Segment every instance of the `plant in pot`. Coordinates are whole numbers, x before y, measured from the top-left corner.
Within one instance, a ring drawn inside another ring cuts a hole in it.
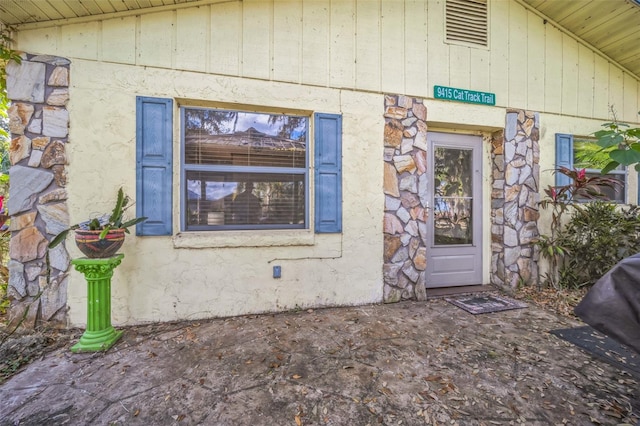
[[[124,241],[125,234],[129,232],[128,227],[132,226],[145,221],[148,217],[140,217],[125,221],[124,214],[127,209],[132,206],[129,196],[125,195],[121,187],[118,192],[116,203],[111,214],[105,214],[100,216],[71,226],[54,237],[50,242],[48,247],[53,248],[65,240],[69,232],[73,230],[75,234],[75,240],[76,244],[82,253],[89,258],[107,258],[113,256],[122,245]]]

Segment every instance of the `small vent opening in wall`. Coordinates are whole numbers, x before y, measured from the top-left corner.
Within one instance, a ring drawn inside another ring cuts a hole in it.
[[[487,47],[488,45],[488,11],[487,0],[446,0],[446,40],[452,42],[460,42],[473,45]]]

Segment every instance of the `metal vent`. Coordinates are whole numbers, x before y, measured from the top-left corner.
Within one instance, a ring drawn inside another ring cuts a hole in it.
[[[447,41],[460,42],[486,47],[488,46],[488,11],[487,0],[446,0],[446,37]]]

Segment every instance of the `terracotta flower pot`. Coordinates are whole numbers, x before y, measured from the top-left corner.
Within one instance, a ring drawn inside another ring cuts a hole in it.
[[[89,230],[75,229],[75,242],[81,252],[89,258],[104,258],[113,257],[120,248],[124,242],[125,236],[125,229],[113,229],[108,232],[104,239],[99,238],[101,231],[99,230]]]

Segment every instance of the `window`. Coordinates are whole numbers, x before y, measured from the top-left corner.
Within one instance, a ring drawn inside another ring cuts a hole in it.
[[[213,230],[279,228],[307,228],[308,186],[307,157],[309,117],[303,116],[242,111],[183,107],[181,111],[182,122],[183,178],[181,189],[183,204],[182,215],[185,230]]]
[[[595,142],[595,140],[587,138],[579,138],[572,135],[556,134],[556,165],[570,168],[585,169],[587,176],[599,176],[602,168],[610,161],[607,152],[603,151]],[[605,176],[618,180],[621,184],[614,188],[604,187],[600,188],[610,201],[621,203],[626,202],[626,172],[625,167],[621,166],[610,172]],[[556,174],[556,185],[564,185],[569,183],[567,177],[560,174]]]
[[[180,182],[180,230],[185,231],[205,231],[255,229],[309,229],[312,218],[314,233],[342,233],[342,118],[340,114],[316,113],[311,116],[191,107],[180,108],[181,177]],[[149,218],[135,228],[138,236],[170,236],[174,233],[173,134],[173,99],[138,96],[136,100],[136,216]],[[314,211],[309,211],[311,193],[314,197]],[[313,160],[313,180],[309,174],[311,157]],[[313,136],[309,132],[313,118]]]

